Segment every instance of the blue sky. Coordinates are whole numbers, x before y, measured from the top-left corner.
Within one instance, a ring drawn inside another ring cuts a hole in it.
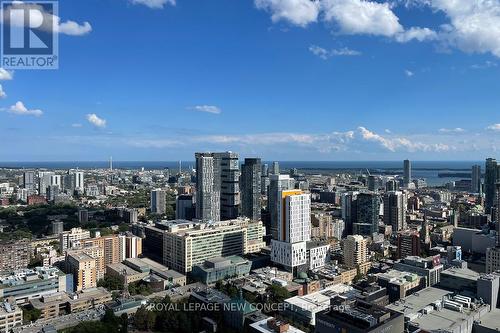
[[[268,160],[396,160],[407,158],[418,160],[476,160],[495,155],[500,143],[500,0],[397,0],[391,1],[343,0],[92,0],[82,1],[62,0],[59,4],[60,28],[59,69],[52,71],[29,70],[1,71],[0,128],[0,161],[105,160],[112,155],[115,160],[165,160],[192,159],[195,151],[234,150],[244,156],[259,156]]]

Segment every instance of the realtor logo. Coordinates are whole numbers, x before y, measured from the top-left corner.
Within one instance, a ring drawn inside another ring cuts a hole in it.
[[[58,16],[58,1],[9,1],[3,0],[1,3],[2,27],[1,32],[2,39],[1,44],[1,67],[8,69],[58,69],[58,36],[57,32]]]

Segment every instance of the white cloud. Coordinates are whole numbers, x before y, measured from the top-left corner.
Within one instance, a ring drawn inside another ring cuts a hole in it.
[[[222,111],[219,107],[211,105],[199,105],[189,108],[190,109],[195,111],[208,113],[215,114],[220,114]]]
[[[466,131],[462,128],[458,127],[456,128],[443,128],[439,129],[439,132],[442,133],[462,133]]]
[[[495,131],[499,131],[500,133],[500,123],[496,123],[498,124],[493,124],[487,127],[488,130]]]
[[[38,109],[27,109],[23,103],[24,102],[19,101],[18,102],[10,107],[7,111],[8,112],[17,115],[30,115],[38,117],[43,115],[42,111]]]
[[[416,74],[414,72],[407,69],[404,71],[404,72],[407,77],[412,77]]]
[[[337,56],[358,56],[362,54],[360,51],[353,50],[346,47],[342,47],[344,48],[337,49],[333,49],[331,52],[332,55]]]
[[[0,99],[3,99],[7,97],[7,96],[4,90],[3,89],[2,85],[0,85]]]
[[[74,123],[70,125],[72,126],[70,127],[77,128],[81,128],[83,125],[80,123]]]
[[[329,25],[336,27],[337,33],[353,35],[361,34],[386,37],[401,43],[413,41],[433,41],[437,43],[438,49],[456,48],[467,53],[490,53],[500,58],[500,0],[387,0],[383,1],[369,0],[254,0],[256,7],[270,13],[273,22],[284,20],[294,25],[304,27],[320,18]],[[397,6],[403,5],[410,11],[416,7],[429,7],[436,12],[444,13],[444,21],[440,23],[439,29],[433,30],[428,27],[404,27],[393,10]]]
[[[60,17],[48,12],[41,6],[36,4],[26,3],[18,1],[4,8],[8,11],[4,14],[2,9],[0,12],[1,21],[3,18],[12,19],[11,25],[22,26],[27,23],[20,15],[10,14],[9,13],[12,8],[37,9],[41,15],[34,15],[34,21],[30,22],[35,26],[39,26],[39,29],[45,31],[51,31],[54,26],[54,32],[67,35],[78,36],[86,35],[92,31],[92,28],[89,22],[85,22],[82,24],[69,20],[62,23]],[[51,27],[50,22],[54,22]]]
[[[57,32],[60,33],[73,36],[81,36],[89,33],[92,31],[92,27],[89,22],[85,22],[81,25],[73,21],[67,21],[57,25]]]
[[[405,43],[414,40],[421,42],[430,40],[434,40],[438,39],[438,34],[434,31],[428,28],[413,27],[403,32],[399,33],[395,36],[397,42]]]
[[[491,53],[500,58],[500,0],[422,0],[419,2],[430,6],[436,10],[441,11],[449,18],[450,22],[443,26],[443,30],[440,34],[440,39],[451,46],[456,47],[465,52],[472,53]]]
[[[4,68],[0,68],[0,81],[7,80],[12,80],[13,78],[13,72],[5,70]]]
[[[485,61],[484,63],[478,64],[474,64],[470,66],[473,69],[486,69],[496,67],[499,65],[495,62],[489,61]]]
[[[255,6],[259,9],[264,10],[271,13],[271,18],[273,22],[283,21],[281,20],[287,21],[295,25],[304,27],[309,24],[317,21],[320,10],[320,1],[312,0],[255,0]]]
[[[309,51],[320,58],[324,60],[327,60],[330,56],[330,52],[324,48],[321,47],[316,45],[312,45],[309,47]]]
[[[357,128],[359,133],[360,133],[362,140],[376,143],[387,150],[391,152],[402,151],[414,152],[418,151],[427,152],[441,152],[448,151],[452,149],[448,144],[440,143],[428,143],[417,141],[413,139],[405,137],[400,137],[392,135],[390,136],[383,136],[369,130],[361,126]]]
[[[106,126],[106,120],[97,116],[97,115],[93,113],[94,114],[87,114],[86,117],[87,121],[96,127],[101,128],[107,127]]]
[[[404,31],[404,29],[401,25],[397,16],[392,11],[388,3],[383,3],[361,0],[321,0],[322,6],[324,13],[325,21],[334,21],[339,27],[341,32],[347,34],[364,34],[379,35],[389,37],[393,36]]]
[[[361,52],[344,47],[339,49],[336,49],[328,50],[322,47],[316,45],[312,45],[309,47],[309,51],[320,58],[324,60],[326,60],[331,57],[336,56],[358,56],[362,54]]]
[[[176,0],[131,0],[132,4],[137,4],[144,5],[152,9],[162,9],[167,5],[175,6],[176,4]]]

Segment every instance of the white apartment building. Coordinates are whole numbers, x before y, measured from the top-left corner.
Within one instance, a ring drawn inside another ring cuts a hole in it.
[[[273,239],[271,243],[271,260],[275,263],[283,266],[288,270],[294,271],[298,267],[307,264],[307,242],[310,241],[311,229],[310,206],[310,194],[305,194],[300,190],[287,190],[281,192],[281,199],[278,203],[278,217],[277,240]]]
[[[59,237],[60,237],[60,241],[61,251],[63,253],[67,250],[74,246],[73,245],[73,244],[78,242],[81,240],[85,239],[90,238],[90,232],[89,230],[85,230],[81,228],[72,228],[70,231],[62,232]]]

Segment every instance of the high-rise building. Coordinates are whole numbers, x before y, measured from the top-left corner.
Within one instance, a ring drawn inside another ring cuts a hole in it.
[[[360,192],[354,191],[342,193],[341,198],[341,203],[342,219],[344,220],[345,226],[346,234],[349,235],[353,234],[353,226],[355,222],[356,224],[357,218],[357,196]]]
[[[62,233],[64,231],[63,226],[63,222],[61,221],[54,221],[51,223],[52,231],[52,235],[58,235]]]
[[[346,266],[351,268],[355,268],[362,264],[366,263],[368,260],[367,253],[367,240],[363,236],[359,235],[348,235],[343,244],[344,262]]]
[[[284,191],[293,189],[295,185],[295,180],[287,175],[271,175],[268,193],[268,211],[270,215],[270,226],[269,230],[273,239],[278,239],[279,210],[278,206],[282,198],[281,192]]]
[[[395,191],[398,190],[397,182],[395,180],[391,179],[386,182],[386,190],[387,192],[391,191]]]
[[[378,190],[379,182],[379,177],[373,175],[369,175],[367,179],[367,186],[369,191],[376,191]]]
[[[183,194],[185,195],[181,195],[177,196],[176,201],[176,214],[175,218],[177,219],[188,220],[192,220],[195,216],[195,209],[193,203],[193,196],[190,194]]]
[[[30,259],[30,242],[27,240],[22,240],[16,241],[10,240],[12,241],[4,241],[0,242],[0,273],[10,272],[16,270],[22,269],[27,267],[29,263]]]
[[[34,171],[27,171],[23,173],[23,185],[25,189],[34,190],[35,188],[35,175]]]
[[[151,191],[151,203],[150,207],[151,209],[151,213],[156,214],[162,215],[165,214],[166,210],[166,192],[160,189],[156,189]]]
[[[387,192],[384,196],[384,216],[383,218],[384,224],[392,226],[392,232],[396,233],[402,230],[406,229],[406,211],[405,196],[402,192],[398,191],[393,191],[391,192]]]
[[[216,178],[220,177],[219,168],[215,159],[212,153],[195,153],[196,161],[196,218],[202,221],[220,221],[220,187],[216,181]]]
[[[79,191],[83,191],[84,189],[84,173],[80,171],[78,171],[74,173],[73,176],[75,180],[75,190]]]
[[[239,157],[237,153],[229,152],[224,152],[220,153],[214,153],[214,156],[220,165],[220,179],[216,181],[220,182],[220,207],[221,211],[220,214],[221,220],[228,220],[237,218],[239,214],[240,202],[240,194],[239,181],[240,177],[239,162]]]
[[[46,193],[47,187],[51,185],[51,179],[55,174],[54,172],[48,171],[38,172],[39,186],[39,194],[41,195],[45,195]]]
[[[489,214],[491,209],[494,205],[495,195],[495,185],[497,181],[498,177],[498,167],[496,159],[492,158],[486,159],[485,178],[484,182],[485,202],[485,212]]]
[[[230,152],[224,152],[220,153],[196,153],[196,171],[197,175],[196,186],[196,218],[203,221],[215,221],[233,219],[238,216],[240,203],[239,177],[240,175],[238,159],[238,154]]]
[[[274,263],[282,266],[295,274],[307,268],[307,242],[310,241],[311,233],[311,226],[310,205],[311,203],[310,194],[304,193],[300,190],[281,191],[281,199],[278,203],[278,221],[277,239],[272,239],[271,244],[271,259]]]
[[[363,235],[366,236],[370,236],[374,233],[378,233],[378,228],[380,205],[380,200],[378,194],[373,192],[362,192],[357,195],[357,216],[356,221],[353,225],[353,234]]]
[[[408,187],[411,181],[411,176],[412,178],[411,171],[411,162],[408,160],[404,160],[403,180],[404,187]]]
[[[471,186],[471,191],[474,193],[480,193],[481,191],[481,166],[479,165],[473,165],[472,167],[472,171],[471,175],[472,179]]]
[[[263,195],[267,195],[268,187],[270,182],[269,175],[269,168],[268,164],[262,164],[261,181],[261,194]]]
[[[420,256],[420,236],[418,232],[414,231],[403,231],[398,233],[398,258],[402,259],[408,256]]]
[[[242,166],[241,179],[241,215],[256,221],[261,219],[261,158],[245,158],[245,162]]]
[[[62,232],[59,236],[61,252],[63,253],[74,246],[75,244],[84,239],[90,238],[90,231],[79,228],[73,228],[69,231]]]
[[[67,271],[73,275],[75,291],[79,291],[83,290],[97,287],[97,279],[96,260],[92,257],[84,253],[70,253],[66,258],[66,265]]]
[[[280,174],[280,170],[279,163],[276,161],[275,160],[272,164],[271,174],[274,175],[278,175]]]

